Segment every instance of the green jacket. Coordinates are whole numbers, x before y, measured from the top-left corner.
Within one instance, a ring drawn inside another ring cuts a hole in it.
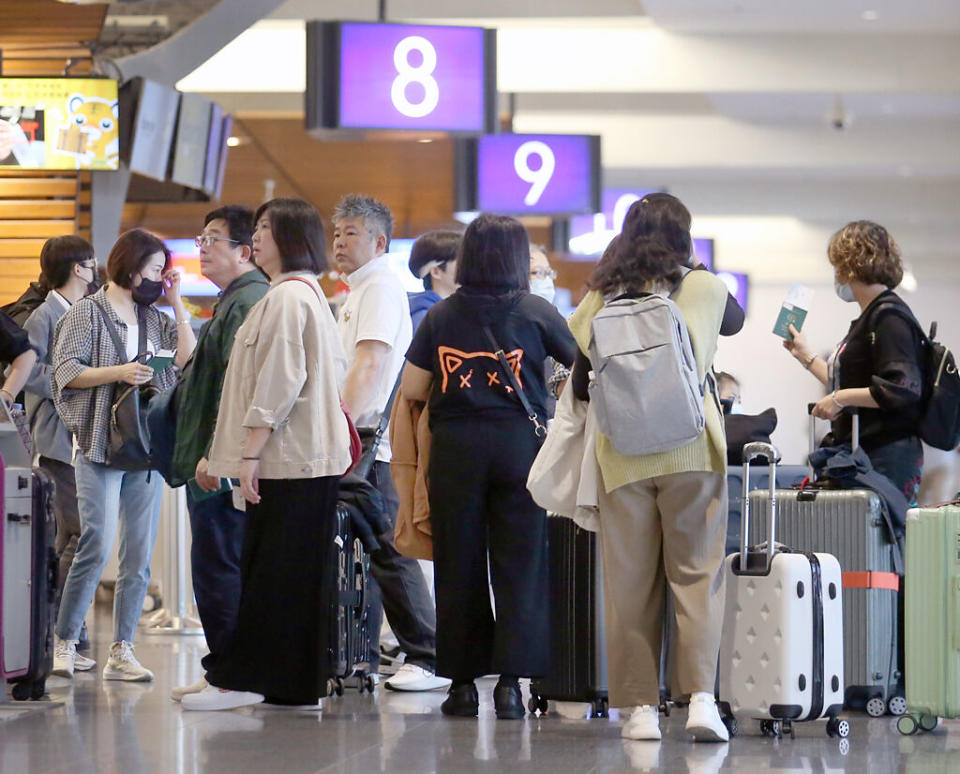
[[[172,465],[174,480],[171,484],[177,486],[194,478],[197,463],[208,451],[214,435],[222,386],[235,336],[253,306],[265,296],[270,287],[268,279],[258,269],[239,276],[224,290],[214,309],[213,317],[201,329],[194,352],[184,368],[176,397],[177,426]]]

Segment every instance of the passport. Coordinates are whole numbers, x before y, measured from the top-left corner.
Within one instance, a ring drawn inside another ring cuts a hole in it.
[[[814,292],[809,288],[796,282],[790,289],[786,298],[782,305],[773,329],[774,334],[788,341],[793,341],[788,329],[791,324],[799,331],[802,327]]]

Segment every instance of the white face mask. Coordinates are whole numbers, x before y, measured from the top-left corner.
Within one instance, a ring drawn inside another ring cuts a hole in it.
[[[552,304],[555,297],[555,288],[553,280],[549,277],[537,277],[530,280],[530,292],[535,295],[539,296]]]
[[[730,415],[739,415],[743,414],[743,408],[739,402],[733,404],[730,410]]]
[[[856,300],[850,285],[845,283],[835,283],[835,291],[837,296],[845,302],[853,302]]]

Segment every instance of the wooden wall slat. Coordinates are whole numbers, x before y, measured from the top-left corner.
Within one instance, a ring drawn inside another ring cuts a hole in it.
[[[40,275],[40,264],[39,259],[11,259],[0,261],[0,287],[5,280],[26,280],[27,282],[35,280]],[[19,290],[21,294],[26,288],[26,282]],[[15,290],[15,288],[6,288],[9,290]]]
[[[66,199],[32,200],[12,200],[0,199],[0,220],[9,219],[61,219],[76,218],[77,208],[74,201]]]
[[[6,239],[0,241],[0,259],[13,259],[38,258],[46,239]],[[0,261],[1,267],[5,261]]]
[[[34,178],[28,179],[16,177],[0,177],[0,199],[33,199],[49,197],[75,197],[77,190],[77,183],[75,178]]]
[[[47,238],[72,234],[75,232],[75,223],[73,219],[67,220],[10,220],[0,221],[0,239],[7,238]]]

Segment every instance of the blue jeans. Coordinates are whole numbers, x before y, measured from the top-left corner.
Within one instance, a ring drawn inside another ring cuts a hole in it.
[[[242,587],[241,570],[241,559],[246,527],[246,514],[233,506],[232,493],[226,492],[196,500],[188,486],[187,504],[190,515],[192,536],[191,558],[193,587],[199,613],[210,652],[201,662],[206,671],[213,668],[215,660],[228,646],[236,628]]]
[[[78,452],[75,465],[81,533],[76,552],[62,594],[55,632],[60,639],[76,641],[119,532],[119,570],[114,599],[114,640],[133,642],[150,575],[150,565],[156,538],[161,496],[161,477],[154,473],[147,482],[148,472],[117,470],[88,460]]]

